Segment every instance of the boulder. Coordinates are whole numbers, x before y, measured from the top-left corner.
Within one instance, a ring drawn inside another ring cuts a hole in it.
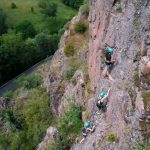
[[[140,66],[140,70],[143,75],[146,75],[150,73],[150,58],[147,56],[145,56],[141,58]]]
[[[0,112],[6,109],[11,106],[10,99],[8,98],[0,97]]]
[[[47,147],[52,145],[55,141],[58,135],[58,130],[57,129],[53,127],[49,127],[47,130],[46,134],[43,140],[38,146],[38,150],[45,150]]]

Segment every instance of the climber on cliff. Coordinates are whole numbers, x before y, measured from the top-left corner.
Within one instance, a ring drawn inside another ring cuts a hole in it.
[[[100,93],[98,99],[98,100],[96,105],[100,111],[101,108],[104,112],[106,110],[106,106],[107,104],[108,98],[110,91],[111,88],[110,87],[108,91],[106,95],[104,92],[102,92]]]
[[[82,143],[84,141],[87,136],[87,135],[90,131],[91,133],[94,132],[95,128],[96,127],[92,125],[90,121],[87,122],[86,123],[85,121],[84,126],[82,130],[82,133],[83,137],[81,141],[79,142]]]
[[[115,63],[115,60],[112,59],[113,49],[114,48],[108,48],[106,51],[105,58],[105,62],[104,69],[102,73],[102,74],[104,77],[107,76],[108,76],[108,77],[110,81],[114,81],[114,80],[110,74],[111,71],[114,63]]]

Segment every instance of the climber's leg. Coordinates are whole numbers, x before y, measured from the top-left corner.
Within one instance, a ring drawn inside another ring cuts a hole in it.
[[[85,137],[83,137],[80,142],[81,144],[85,139]]]
[[[105,77],[107,74],[107,69],[108,71],[107,66],[106,64],[104,67],[104,69],[102,73],[103,76]]]
[[[115,81],[110,74],[108,74],[108,78],[110,82],[111,82]]]

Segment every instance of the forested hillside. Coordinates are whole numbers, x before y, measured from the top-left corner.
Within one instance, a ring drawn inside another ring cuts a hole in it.
[[[27,1],[21,0],[1,0],[0,3],[0,85],[11,79],[28,68],[42,59],[54,54],[54,53],[57,48],[60,37],[66,28],[65,24],[75,15],[79,6],[74,9],[69,6],[67,6],[60,0],[25,0]]]

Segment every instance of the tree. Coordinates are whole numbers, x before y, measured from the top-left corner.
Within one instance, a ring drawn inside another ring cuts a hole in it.
[[[16,29],[17,32],[21,32],[23,37],[23,39],[25,39],[31,37],[31,38],[35,36],[36,35],[36,31],[32,23],[26,20],[24,21],[17,26]]]
[[[41,56],[42,54],[44,58],[46,55],[50,55],[54,54],[54,53],[57,48],[59,40],[59,35],[56,34],[52,35],[49,36],[49,35],[42,33],[39,34],[35,37],[37,44],[39,47],[41,51]]]
[[[45,25],[48,30],[49,33],[51,34],[58,33],[59,29],[61,29],[65,24],[66,20],[63,19],[59,17],[60,18],[56,17],[51,17],[46,20],[46,25]]]
[[[6,33],[8,28],[6,24],[6,19],[7,17],[4,11],[2,10],[4,9],[0,9],[0,35],[3,35],[1,34]]]
[[[77,9],[83,4],[83,0],[62,0],[62,2],[66,5],[71,7],[75,9]]]
[[[11,4],[11,8],[14,9],[18,8],[17,7],[15,3],[13,1]]]
[[[55,17],[57,12],[57,4],[50,2],[40,1],[39,3],[39,7],[42,9],[41,12],[42,13],[47,16],[50,17]]]
[[[25,53],[22,53],[22,47],[24,47],[24,40],[23,42],[22,38],[21,34],[8,33],[10,34],[6,34],[2,35],[1,39],[1,43],[2,43],[0,47],[0,65],[1,79],[0,79],[2,84],[2,81],[6,81],[11,78],[15,75],[20,71],[22,70],[20,60],[22,59],[22,55]]]

